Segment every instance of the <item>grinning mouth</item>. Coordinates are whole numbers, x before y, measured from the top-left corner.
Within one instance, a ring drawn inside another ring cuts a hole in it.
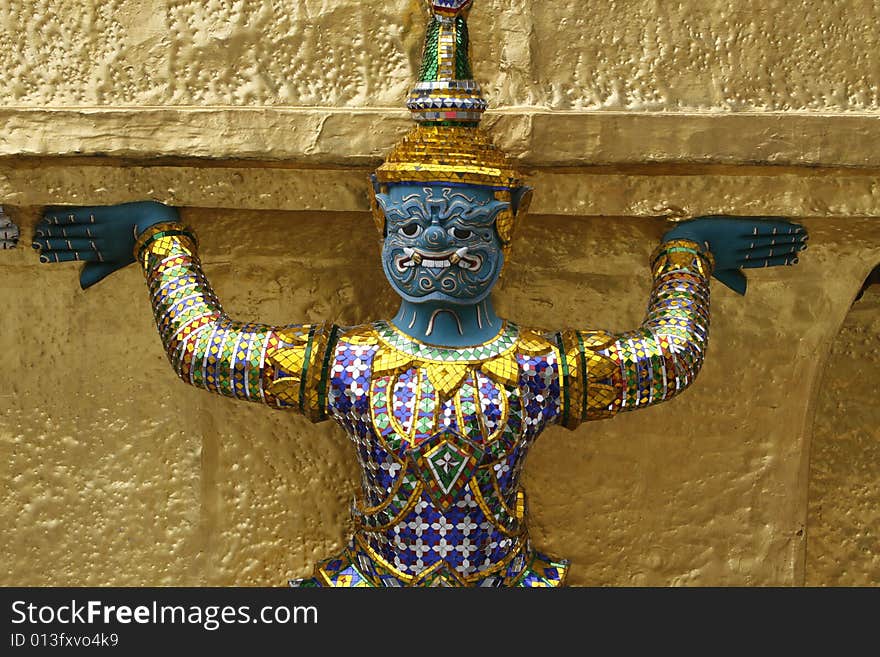
[[[403,254],[395,258],[395,267],[402,272],[409,268],[419,266],[431,269],[442,270],[454,265],[470,271],[477,271],[482,264],[482,257],[475,255],[470,255],[468,247],[463,247],[454,251],[438,252],[421,251],[410,248],[403,248]]]

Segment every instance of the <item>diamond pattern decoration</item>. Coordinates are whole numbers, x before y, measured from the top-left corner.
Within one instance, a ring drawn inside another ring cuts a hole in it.
[[[447,509],[458,499],[472,477],[483,458],[485,452],[476,444],[454,431],[447,430],[438,433],[409,451],[408,455],[425,486],[425,490],[441,510]]]
[[[443,443],[426,455],[426,460],[436,481],[440,484],[440,488],[444,494],[448,494],[467,464],[467,454],[459,451],[447,443]]]

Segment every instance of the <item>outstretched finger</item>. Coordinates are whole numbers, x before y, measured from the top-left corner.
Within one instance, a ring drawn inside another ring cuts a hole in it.
[[[790,266],[798,264],[799,260],[798,255],[788,254],[790,255],[778,256],[774,256],[769,258],[765,258],[746,261],[742,266],[744,268],[759,268],[779,266]]]
[[[744,237],[767,237],[771,238],[787,236],[801,236],[807,233],[806,228],[801,225],[785,221],[762,221],[753,223],[751,230]]]
[[[802,234],[769,236],[752,236],[745,238],[740,238],[742,244],[747,245],[739,250],[746,250],[760,248],[765,248],[780,246],[780,247],[805,244],[809,241],[809,235],[805,233]]]
[[[36,238],[32,245],[36,249],[40,249],[44,251],[99,251],[98,244],[101,241],[96,238],[92,239],[84,238],[73,238],[69,239],[57,238]]]
[[[40,221],[35,228],[34,234],[35,238],[90,238],[94,237],[99,229],[94,225],[90,223],[84,224],[68,224],[57,225],[51,224],[45,221]]]
[[[74,262],[102,262],[102,257],[99,252],[89,251],[47,251],[40,254],[40,262],[46,264],[51,263]]]
[[[98,207],[49,207],[44,210],[43,221],[50,225],[57,226],[63,226],[71,224],[92,224],[99,223],[102,208]]]
[[[799,243],[795,245],[788,245],[760,248],[742,250],[738,252],[738,262],[744,263],[749,261],[760,260],[782,256],[790,256],[802,252],[808,248],[805,244]]]

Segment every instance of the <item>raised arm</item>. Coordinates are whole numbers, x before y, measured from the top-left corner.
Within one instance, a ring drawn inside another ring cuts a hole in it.
[[[563,399],[561,423],[572,429],[584,421],[607,418],[621,411],[635,410],[671,399],[693,383],[702,366],[708,344],[709,316],[709,284],[711,275],[741,294],[745,294],[746,280],[740,269],[797,264],[797,253],[806,248],[807,235],[803,227],[778,219],[707,217],[684,223],[664,236],[663,242],[652,255],[651,264],[654,282],[646,316],[639,329],[620,334],[597,331],[564,331],[557,336],[562,355]]]
[[[42,262],[87,261],[80,280],[86,289],[114,271],[136,261],[143,268],[159,333],[167,355],[177,375],[187,383],[227,397],[266,404],[273,408],[298,410],[314,421],[323,420],[328,358],[334,342],[335,328],[327,325],[277,327],[235,321],[225,313],[202,270],[197,253],[197,237],[180,221],[176,210],[153,202],[106,207],[49,209],[38,226],[34,246],[40,249]]]

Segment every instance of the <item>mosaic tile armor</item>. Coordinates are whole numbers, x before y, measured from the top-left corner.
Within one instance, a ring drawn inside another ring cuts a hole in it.
[[[291,583],[304,586],[560,586],[564,581],[568,562],[536,552],[528,538],[526,499],[519,480],[528,450],[546,426],[557,423],[572,429],[583,422],[662,402],[690,385],[700,368],[707,342],[711,255],[689,240],[667,241],[652,256],[654,284],[647,317],[638,330],[617,335],[601,331],[546,331],[500,322],[496,337],[479,346],[455,348],[430,346],[408,337],[385,320],[349,329],[325,324],[275,327],[233,321],[224,313],[198,262],[196,237],[180,223],[155,224],[140,236],[134,252],[146,275],[157,325],[170,361],[183,381],[225,396],[297,411],[316,422],[332,418],[346,431],[356,447],[362,470],[362,496],[352,509],[357,530],[347,550],[317,567],[314,578]]]

